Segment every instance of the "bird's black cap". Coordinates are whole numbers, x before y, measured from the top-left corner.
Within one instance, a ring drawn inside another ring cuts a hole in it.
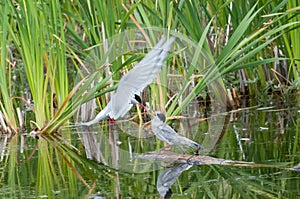
[[[162,113],[157,113],[157,116],[161,121],[165,122],[166,120],[166,116]]]
[[[141,104],[142,102],[142,101],[139,95],[135,94],[134,97],[135,100]]]

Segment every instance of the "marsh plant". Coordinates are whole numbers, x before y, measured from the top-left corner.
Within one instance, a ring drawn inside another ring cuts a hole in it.
[[[28,177],[36,179],[36,191],[38,195],[46,194],[54,197],[53,190],[69,186],[70,190],[75,190],[77,179],[86,186],[85,192],[93,192],[95,183],[92,172],[87,172],[91,166],[109,171],[98,175],[104,180],[114,183],[112,165],[97,165],[92,162],[85,162],[70,140],[74,135],[68,130],[60,137],[60,128],[76,124],[77,122],[89,120],[109,102],[109,93],[115,90],[121,77],[135,66],[152,48],[163,35],[177,37],[173,46],[160,73],[154,82],[142,92],[143,102],[153,110],[163,111],[171,119],[188,117],[200,118],[202,106],[198,99],[211,102],[214,117],[208,119],[209,125],[202,127],[208,132],[213,132],[212,136],[200,137],[204,147],[209,151],[214,148],[217,141],[221,136],[226,118],[224,113],[238,105],[230,103],[230,89],[238,92],[237,96],[254,98],[261,94],[273,95],[278,94],[283,96],[299,91],[300,50],[299,43],[299,3],[295,1],[229,1],[225,2],[221,1],[134,1],[130,2],[110,1],[62,1],[5,0],[0,3],[0,119],[1,129],[5,137],[2,142],[3,146],[13,147],[24,141],[22,136],[9,137],[15,134],[21,135],[33,132],[35,138],[42,138],[38,140],[28,140],[26,144],[37,144],[38,162],[23,169],[34,168],[38,174]],[[17,189],[16,185],[29,176],[19,176],[15,168],[6,166],[10,173],[9,186],[13,189]],[[1,152],[2,161],[6,156],[5,162],[14,165],[19,162],[17,150],[8,150],[8,156]],[[136,115],[132,115],[133,121],[141,127],[150,120],[145,117],[137,106]],[[28,152],[24,152],[25,162],[33,156]],[[61,175],[57,176],[57,169]]]

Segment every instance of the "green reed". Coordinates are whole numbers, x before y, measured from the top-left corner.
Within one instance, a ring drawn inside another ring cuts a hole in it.
[[[8,17],[11,12],[9,8],[8,2],[4,2],[1,7],[2,12],[1,13],[0,25],[1,29],[1,46],[0,51],[1,55],[0,64],[0,108],[8,125],[12,130],[12,131],[17,132],[17,122],[14,108],[13,103],[11,99],[11,91],[12,83],[11,79],[12,67],[10,64],[13,63],[6,60],[8,60],[12,61],[7,49],[11,48],[10,43],[12,39],[10,35],[8,35],[9,29],[13,22],[9,17]]]
[[[283,34],[284,38],[284,42],[287,47],[286,49],[288,52],[289,57],[293,58],[290,64],[289,69],[289,77],[293,77],[296,81],[299,81],[300,61],[300,45],[298,40],[300,32],[299,27],[300,26],[296,24],[294,25],[293,26],[293,30],[291,31],[287,34]],[[288,1],[287,5],[287,9],[289,9],[285,12],[288,14],[289,18],[289,22],[299,22],[299,17],[300,3],[296,1]]]
[[[22,1],[16,2],[17,6],[16,6],[10,2],[10,8],[13,12],[14,20],[15,18],[17,27],[11,27],[17,29],[17,32],[11,29],[10,33],[21,57],[34,104],[35,120],[40,130],[50,118],[54,115],[56,106],[60,106],[65,98],[69,91],[68,84],[66,57],[66,50],[63,42],[64,40],[64,30],[62,14],[58,1],[54,1],[48,4],[44,3],[39,3],[32,1]]]

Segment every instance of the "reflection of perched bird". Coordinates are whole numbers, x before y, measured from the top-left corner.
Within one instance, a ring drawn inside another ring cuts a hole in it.
[[[182,172],[191,168],[192,166],[192,165],[184,163],[182,163],[173,166],[167,169],[160,173],[157,180],[157,189],[159,193],[162,198],[170,198],[172,194],[171,187]]]
[[[133,104],[141,104],[141,100],[139,96],[141,91],[149,84],[153,81],[156,76],[160,71],[163,64],[164,60],[167,56],[172,44],[175,39],[173,36],[168,41],[164,35],[163,37],[151,51],[131,70],[125,75],[121,79],[119,83],[116,92],[112,96],[110,101],[104,109],[91,121],[82,124],[82,125],[89,126],[96,123],[109,117],[109,118],[114,120],[125,115],[131,108]]]
[[[177,134],[170,126],[165,123],[166,119],[165,115],[163,113],[159,112],[157,112],[151,123],[151,126],[152,130],[158,139],[162,140],[162,141],[166,142],[170,145],[179,145],[194,147],[196,154],[200,148],[204,148],[199,144],[187,138]]]

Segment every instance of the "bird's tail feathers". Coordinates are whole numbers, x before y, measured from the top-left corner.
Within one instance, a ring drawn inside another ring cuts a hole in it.
[[[202,145],[195,142],[191,140],[190,141],[190,146],[196,149],[203,149],[203,146]]]
[[[99,122],[100,121],[104,120],[108,118],[109,105],[108,105],[99,113],[98,113],[96,117],[92,120],[88,122],[81,123],[81,125],[86,126],[90,126]]]

